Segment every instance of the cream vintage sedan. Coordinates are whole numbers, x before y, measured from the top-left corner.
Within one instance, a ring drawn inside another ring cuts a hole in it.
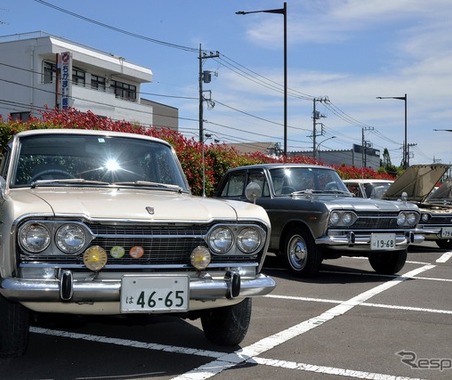
[[[167,142],[142,135],[99,131],[50,129],[23,132],[16,135],[4,150],[0,171],[1,226],[0,265],[0,356],[17,356],[23,354],[27,345],[30,312],[119,315],[171,313],[191,319],[200,318],[205,335],[211,342],[221,345],[238,345],[244,337],[250,322],[251,298],[271,293],[276,281],[260,272],[269,245],[270,223],[266,211],[258,206],[241,202],[216,200],[192,196],[185,177],[174,151]]]

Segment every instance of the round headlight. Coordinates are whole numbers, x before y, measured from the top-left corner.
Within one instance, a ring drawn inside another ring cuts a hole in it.
[[[417,218],[416,214],[412,213],[408,213],[406,216],[406,222],[411,226],[415,224],[417,220]]]
[[[428,214],[422,214],[421,218],[422,220],[422,222],[426,222],[430,219],[430,215]]]
[[[43,251],[49,246],[50,242],[50,233],[48,229],[42,224],[38,223],[29,223],[20,228],[19,233],[19,242],[22,248],[27,251],[31,253],[38,253]]]
[[[254,228],[248,227],[243,229],[242,229],[237,237],[237,245],[240,250],[245,253],[251,253],[255,251],[260,246],[261,242],[261,237],[259,232]]]
[[[397,220],[397,224],[400,226],[404,225],[406,221],[406,217],[405,213],[402,212],[398,214]]]
[[[233,244],[233,234],[231,230],[226,227],[222,226],[214,229],[210,234],[208,240],[209,245],[212,250],[217,253],[224,253],[228,252],[231,248]]]
[[[353,223],[353,216],[352,214],[347,212],[348,213],[344,213],[342,217],[342,223],[347,226]]]
[[[62,226],[57,230],[56,235],[56,244],[60,250],[64,252],[69,254],[74,253],[82,249],[85,244],[86,240],[85,232],[83,228],[76,224],[67,224]]]
[[[332,212],[330,216],[330,220],[329,221],[330,225],[334,225],[338,224],[338,223],[340,219],[340,217],[338,213],[336,212]]]

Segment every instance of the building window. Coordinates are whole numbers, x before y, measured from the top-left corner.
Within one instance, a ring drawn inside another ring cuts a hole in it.
[[[73,67],[72,70],[72,83],[76,85],[85,86],[85,75],[86,75],[85,71],[75,67]]]
[[[30,113],[29,111],[26,111],[22,112],[14,112],[10,113],[10,116],[11,120],[18,121],[28,121],[30,117]]]
[[[56,65],[53,63],[48,61],[44,61],[43,64],[43,83],[52,83],[55,81],[56,77]]]
[[[99,76],[95,75],[91,75],[91,88],[96,89],[101,91],[105,91],[106,87],[106,78],[104,77]]]
[[[115,96],[123,99],[128,100],[135,101],[136,99],[136,86],[121,82],[113,80],[111,86],[114,90]]]

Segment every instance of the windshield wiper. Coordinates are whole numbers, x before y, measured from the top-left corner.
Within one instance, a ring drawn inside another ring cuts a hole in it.
[[[336,194],[347,195],[348,197],[349,193],[351,197],[351,195],[348,191],[338,190],[340,189],[334,190],[320,190],[308,189],[304,189],[306,190],[301,190],[293,192],[287,195],[293,196],[296,195],[304,195],[323,194]]]
[[[34,188],[40,185],[57,184],[74,184],[95,185],[110,185],[110,183],[109,182],[93,180],[88,180],[80,178],[72,178],[68,179],[56,179],[40,180],[36,180],[30,183],[31,188]]]
[[[133,181],[115,182],[111,183],[114,185],[137,186],[149,187],[162,189],[167,190],[182,192],[183,190],[180,186],[172,184],[167,184],[149,181],[144,181],[141,180],[137,181]]]

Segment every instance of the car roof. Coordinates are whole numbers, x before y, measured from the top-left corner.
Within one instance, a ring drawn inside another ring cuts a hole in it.
[[[346,179],[342,181],[345,183],[360,183],[364,184],[369,183],[388,183],[390,184],[394,182],[394,180],[380,179]]]
[[[262,164],[258,164],[246,165],[233,168],[229,169],[229,171],[241,170],[264,169],[268,169],[285,168],[289,167],[294,168],[314,168],[334,170],[333,168],[327,166],[319,165],[306,164],[288,163],[264,163]]]
[[[100,130],[78,129],[48,128],[50,129],[39,129],[23,131],[18,133],[13,136],[15,138],[19,138],[27,136],[40,135],[54,135],[52,134],[78,135],[107,136],[135,138],[156,141],[164,143],[167,145],[171,145],[169,143],[161,139],[154,137],[138,133],[123,132],[115,131]]]

